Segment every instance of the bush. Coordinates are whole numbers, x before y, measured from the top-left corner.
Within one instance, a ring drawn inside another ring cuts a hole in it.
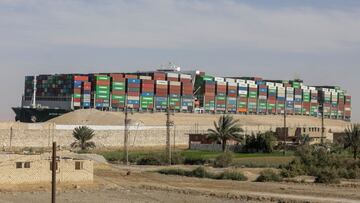
[[[163,163],[162,159],[161,161],[161,156],[159,156],[154,154],[150,154],[148,155],[147,155],[143,157],[141,157],[136,161],[137,165],[162,165]]]
[[[201,157],[186,157],[184,161],[184,164],[191,165],[203,165],[209,162],[210,161],[206,159]]]
[[[281,169],[282,169],[280,174],[284,177],[290,178],[295,177],[300,175],[304,175],[304,173],[305,173],[302,165],[299,159],[295,159],[292,161],[286,166],[281,167]]]
[[[256,182],[278,182],[282,181],[282,180],[281,176],[274,171],[270,169],[266,169],[268,170],[265,170],[261,172],[259,177],[256,180]]]
[[[334,184],[340,183],[339,179],[338,178],[338,172],[334,169],[327,168],[322,170],[321,170],[316,177],[315,182],[317,183]]]
[[[242,181],[246,181],[248,178],[241,172],[235,171],[231,170],[233,171],[226,171],[221,175],[221,179],[232,180]]]
[[[222,168],[230,166],[231,163],[232,165],[232,159],[233,161],[232,154],[228,152],[224,153],[220,154],[222,155],[217,156],[214,162],[214,167],[217,167]]]
[[[215,175],[210,173],[203,167],[199,167],[197,168],[192,171],[192,175],[193,177],[204,178],[214,178],[215,176]]]
[[[177,152],[173,153],[172,152],[171,162],[174,166],[175,165],[183,164],[185,160],[181,153]]]
[[[160,174],[169,175],[175,175],[186,176],[190,176],[191,174],[192,173],[188,171],[183,169],[175,168],[177,169],[162,169],[158,171]]]

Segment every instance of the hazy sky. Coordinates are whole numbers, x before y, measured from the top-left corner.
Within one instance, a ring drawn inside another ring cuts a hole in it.
[[[20,99],[23,92],[24,76],[43,73],[93,72],[149,70],[171,61],[185,69],[200,69],[215,75],[256,76],[273,79],[290,79],[301,77],[308,85],[340,85],[353,95],[353,118],[360,121],[359,91],[360,57],[360,0],[250,0],[246,1],[190,0],[78,0],[49,1],[31,0],[0,0],[0,65],[2,72],[0,76],[0,119],[8,120],[14,117],[10,107],[20,105]]]

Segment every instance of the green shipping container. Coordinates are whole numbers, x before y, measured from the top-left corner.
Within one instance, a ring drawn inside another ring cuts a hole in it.
[[[110,80],[110,77],[108,76],[96,76],[96,80],[101,80],[105,81]]]

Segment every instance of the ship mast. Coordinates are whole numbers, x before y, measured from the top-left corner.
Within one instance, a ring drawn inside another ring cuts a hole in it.
[[[36,99],[37,85],[37,77],[35,74],[33,82],[33,91],[32,104],[32,108],[36,108]]]

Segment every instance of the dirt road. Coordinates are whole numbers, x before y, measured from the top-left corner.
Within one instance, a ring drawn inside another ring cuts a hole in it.
[[[245,182],[191,178],[186,177],[161,175],[150,171],[158,169],[158,167],[145,167],[137,166],[131,167],[108,165],[97,165],[95,168],[95,182],[91,185],[59,185],[57,198],[58,202],[131,202],[170,202],[174,203],[181,202],[204,202],[208,203],[217,202],[319,202],[331,202],[351,203],[360,202],[360,182],[346,183],[339,185],[318,185],[310,183],[257,183],[252,181],[262,169],[241,169],[246,175],[250,177],[250,180]],[[50,198],[49,185],[35,186],[10,188],[12,187],[0,189],[0,203],[7,202],[15,203],[32,202],[49,202]],[[126,175],[127,171],[131,171],[130,175]]]

